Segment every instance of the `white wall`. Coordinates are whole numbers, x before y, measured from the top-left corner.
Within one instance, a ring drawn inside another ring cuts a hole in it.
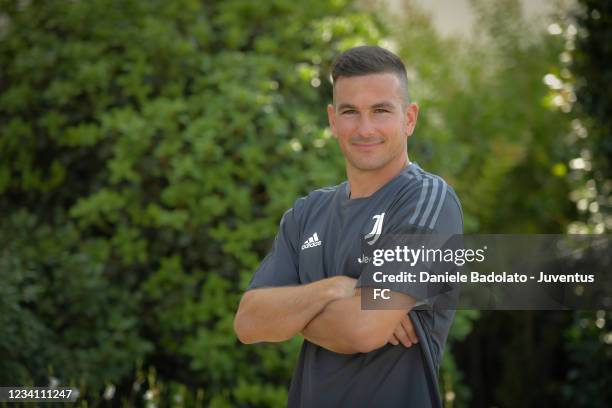
[[[455,35],[460,34],[469,35],[471,32],[471,27],[474,21],[474,17],[471,9],[469,0],[408,0],[420,6],[429,12],[438,31],[444,35]],[[522,0],[523,11],[526,16],[542,18],[545,24],[549,15],[554,9],[554,2],[551,0]],[[398,7],[400,2],[407,0],[390,0],[390,7]]]

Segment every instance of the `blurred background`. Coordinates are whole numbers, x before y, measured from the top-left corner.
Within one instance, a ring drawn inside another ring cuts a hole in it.
[[[398,52],[408,67],[411,97],[422,107],[417,129],[409,144],[410,157],[427,170],[441,175],[454,187],[462,201],[467,233],[609,233],[612,228],[612,64],[612,0],[559,1],[477,0],[466,1],[234,0],[130,0],[52,1],[0,0],[0,385],[71,385],[80,389],[80,406],[140,406],[283,407],[301,338],[281,344],[240,345],[232,330],[233,316],[247,282],[272,243],[281,216],[297,197],[319,187],[344,181],[343,159],[327,128],[325,106],[331,100],[330,63],[339,52],[357,44],[378,44]],[[575,312],[457,312],[439,378],[445,407],[609,407],[612,400],[612,312],[594,310]]]

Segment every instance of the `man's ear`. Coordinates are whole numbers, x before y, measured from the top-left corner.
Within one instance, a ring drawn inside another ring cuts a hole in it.
[[[415,103],[410,103],[407,107],[405,112],[406,116],[406,134],[409,138],[413,133],[415,129],[418,117],[419,110],[419,106]]]
[[[333,105],[332,104],[328,104],[327,108],[328,120],[331,131],[334,138],[336,138],[335,117],[335,109]]]

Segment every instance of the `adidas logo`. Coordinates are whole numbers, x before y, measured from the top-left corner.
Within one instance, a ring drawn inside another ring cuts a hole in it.
[[[303,250],[309,248],[318,246],[322,244],[322,243],[319,239],[317,233],[315,232],[312,236],[305,241],[301,248]]]

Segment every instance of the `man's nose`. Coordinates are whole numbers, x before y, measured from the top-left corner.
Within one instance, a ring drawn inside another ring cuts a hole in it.
[[[363,115],[360,119],[358,126],[357,133],[362,137],[370,137],[375,135],[375,127],[371,119],[366,116],[368,115]]]

